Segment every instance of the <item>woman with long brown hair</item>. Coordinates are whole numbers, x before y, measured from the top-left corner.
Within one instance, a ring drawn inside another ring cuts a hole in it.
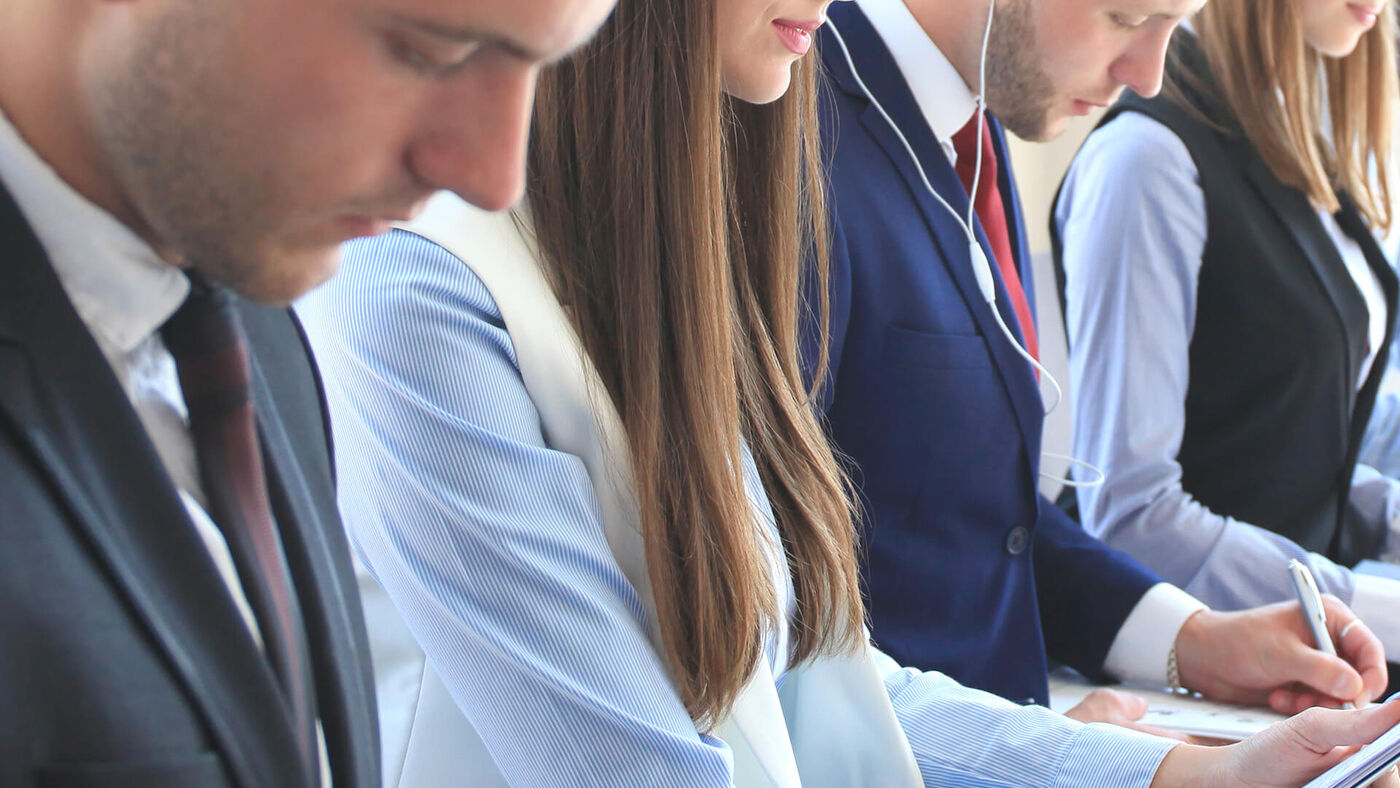
[[[1394,12],[1388,0],[1212,0],[1172,44],[1163,96],[1147,100],[1131,95],[1112,110],[1078,155],[1062,188],[1054,218],[1062,267],[1075,406],[1074,454],[1105,472],[1104,485],[1077,491],[1086,527],[1209,604],[1230,610],[1293,597],[1285,567],[1292,557],[1310,563],[1321,588],[1347,601],[1393,654],[1400,650],[1400,582],[1354,575],[1346,567],[1400,547],[1400,486],[1356,460],[1386,362],[1396,310],[1396,279],[1375,238],[1392,226],[1392,124],[1397,108]]]
[[[625,0],[592,45],[541,78],[526,203],[512,215],[483,213],[444,193],[411,225],[347,249],[340,277],[300,306],[322,364],[335,423],[342,510],[365,569],[362,587],[375,653],[387,769],[395,784],[911,786],[952,782],[1139,785],[1220,768],[1227,777],[1262,768],[1287,785],[1335,760],[1284,738],[1210,752],[1114,728],[1081,726],[1042,708],[1022,708],[932,674],[900,669],[867,642],[856,569],[856,540],[842,477],[815,420],[797,357],[800,315],[799,286],[804,258],[823,276],[825,220],[814,123],[815,62],[806,55],[825,0]],[[1400,714],[1388,709],[1357,722],[1372,736]],[[1323,741],[1338,735],[1317,719],[1310,723]]]

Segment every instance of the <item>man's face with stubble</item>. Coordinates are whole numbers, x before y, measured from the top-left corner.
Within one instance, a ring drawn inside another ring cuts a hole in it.
[[[410,218],[433,191],[446,188],[490,211],[512,205],[522,192],[526,140],[537,70],[583,43],[611,11],[614,0],[154,0],[103,5],[77,59],[85,116],[119,215],[173,263],[191,267],[251,298],[274,303],[291,301],[335,272],[341,242],[386,230],[392,221]]]
[[[1160,89],[1167,42],[1181,21],[1200,6],[1199,0],[998,0],[987,52],[986,97],[987,107],[1017,136],[1030,141],[1045,141],[1060,134],[1071,117],[1087,114],[1114,101],[1125,86],[1149,97]]]

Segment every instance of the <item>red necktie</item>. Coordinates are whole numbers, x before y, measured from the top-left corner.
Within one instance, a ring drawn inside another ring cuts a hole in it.
[[[186,404],[209,514],[225,537],[248,602],[255,615],[269,661],[282,686],[308,779],[319,772],[315,746],[314,695],[303,623],[276,524],[271,511],[250,392],[250,362],[242,331],[227,291],[209,285],[197,276],[191,276],[191,295],[161,329],[163,340],[176,362],[177,372]]]
[[[974,209],[991,247],[1001,279],[1020,325],[1026,351],[1038,360],[1038,345],[1035,327],[1022,285],[1010,241],[1005,208],[998,184],[998,168],[989,121],[982,124],[982,162],[978,193],[973,198]],[[960,130],[954,135],[952,140],[957,157],[956,170],[966,190],[970,193],[977,161],[978,113]]]

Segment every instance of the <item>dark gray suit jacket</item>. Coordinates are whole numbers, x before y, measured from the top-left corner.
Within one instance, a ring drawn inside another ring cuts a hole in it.
[[[8,194],[0,187],[0,786],[298,786],[296,747],[271,670],[247,631],[151,442],[96,344],[70,304],[42,248]],[[319,710],[336,785],[379,788],[379,748],[369,652],[348,550],[336,511],[328,432],[318,378],[296,321],[287,309],[240,305],[254,356],[254,397],[272,501],[308,630]]]

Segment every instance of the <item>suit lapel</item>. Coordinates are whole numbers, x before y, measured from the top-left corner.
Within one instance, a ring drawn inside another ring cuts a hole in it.
[[[1005,338],[976,282],[965,231],[957,220],[929,194],[899,139],[873,104],[868,102],[850,72],[834,41],[828,42],[826,64],[838,87],[866,105],[860,116],[863,128],[881,147],[899,173],[926,222],[932,243],[959,289],[986,342],[1012,405],[1029,455],[1035,463],[1043,420],[1043,407],[1032,370]],[[931,186],[961,218],[967,215],[969,203],[965,189],[923,117],[914,98],[887,49],[858,7],[851,6],[830,11],[851,51],[851,56],[866,84],[907,139],[924,168]],[[1002,315],[1015,315],[1003,285],[997,281],[997,307]],[[979,222],[974,220],[973,232],[990,261],[992,250]],[[1006,190],[1008,166],[1001,166],[1004,200],[1015,200],[1014,190]],[[1021,250],[1024,240],[1013,234],[1013,249]],[[1014,324],[1008,324],[1013,334],[1022,339]],[[1008,220],[1019,217],[1019,212],[1008,211]]]
[[[1358,243],[1364,255],[1368,266],[1378,280],[1385,298],[1387,312],[1392,318],[1386,322],[1386,328],[1381,347],[1375,349],[1376,358],[1366,379],[1362,396],[1373,398],[1387,372],[1390,350],[1395,339],[1396,320],[1394,319],[1400,298],[1400,284],[1395,271],[1350,196],[1344,192],[1339,194],[1341,205],[1336,217],[1340,227],[1349,236]],[[1357,420],[1353,426],[1353,447],[1358,449],[1367,420]]]
[[[279,414],[278,401],[258,352],[253,352],[253,392],[271,502],[298,599],[307,636],[316,691],[318,712],[337,785],[369,785],[378,773],[373,690],[372,670],[365,657],[369,651],[347,548],[337,538],[343,529],[335,516],[334,490],[324,488],[317,497],[298,460],[298,453]],[[264,310],[254,307],[243,309],[245,326],[254,314],[272,320],[291,320],[284,310]],[[328,452],[325,442],[299,448],[309,452]],[[294,354],[305,352],[293,333],[288,335]],[[254,342],[255,351],[267,348]]]
[[[1365,338],[1357,336],[1355,328],[1345,317],[1349,314],[1366,314],[1365,304],[1335,246],[1316,216],[1316,211],[1306,197],[1299,190],[1282,187],[1256,153],[1248,153],[1247,175],[1253,186],[1275,214],[1305,256],[1327,295],[1346,340],[1344,351],[1347,368],[1355,373],[1359,368],[1360,359],[1354,357],[1352,347],[1365,347]],[[1366,330],[1362,320],[1361,329]]]
[[[272,672],[253,641],[148,438],[103,355],[68,300],[43,251],[9,197],[0,189],[0,353],[0,419],[8,420],[69,511],[76,538],[87,543],[96,559],[110,572],[112,582],[166,658],[206,722],[216,746],[238,785],[272,785],[298,770],[297,757]]]

